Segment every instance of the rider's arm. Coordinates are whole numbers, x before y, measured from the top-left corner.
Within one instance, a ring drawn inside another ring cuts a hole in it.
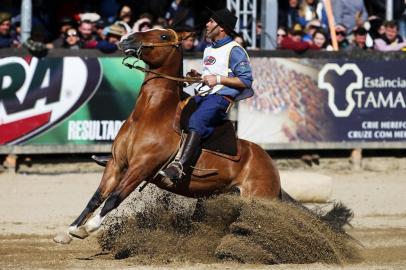
[[[204,76],[203,79],[204,83],[212,87],[218,84],[221,84],[228,87],[236,89],[241,89],[250,88],[253,80],[251,67],[247,56],[245,52],[242,48],[238,47],[234,47],[231,51],[230,55],[229,66],[232,71],[228,77],[220,76],[220,83],[218,83],[216,75],[212,75]]]
[[[234,76],[240,80],[243,84],[243,88],[251,88],[253,80],[252,71],[248,57],[244,49],[240,47],[234,47],[231,52],[230,55],[229,65],[232,72],[229,76],[228,78],[223,78],[227,80],[229,79],[233,79],[232,77]],[[231,85],[226,85],[225,83],[221,83],[227,86],[234,87]]]

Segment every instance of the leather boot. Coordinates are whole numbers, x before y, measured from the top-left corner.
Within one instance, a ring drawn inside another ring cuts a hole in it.
[[[197,159],[201,149],[200,150],[201,137],[198,133],[194,131],[190,131],[187,136],[184,143],[183,150],[181,157],[179,161],[174,161],[168,165],[166,169],[159,171],[159,174],[172,180],[175,181],[179,180],[190,171],[190,167],[195,163]]]

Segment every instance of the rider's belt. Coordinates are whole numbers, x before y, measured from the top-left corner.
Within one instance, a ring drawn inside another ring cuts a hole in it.
[[[234,101],[234,97],[226,95],[222,95],[217,93],[216,94],[221,96],[227,100],[228,102],[229,100],[229,104],[227,108],[226,113],[228,113],[231,109],[232,105],[233,107]]]
[[[234,101],[234,97],[226,95],[222,95],[223,97],[231,103],[235,102]]]

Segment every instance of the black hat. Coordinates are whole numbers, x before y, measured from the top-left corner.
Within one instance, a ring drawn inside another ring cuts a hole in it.
[[[367,30],[363,27],[359,27],[355,29],[354,28],[353,33],[355,35],[366,35],[368,33]]]
[[[226,9],[222,9],[217,11],[213,11],[208,8],[208,10],[212,13],[211,18],[223,28],[230,34],[237,35],[237,34],[234,29],[236,25],[236,23],[238,19],[230,10]]]

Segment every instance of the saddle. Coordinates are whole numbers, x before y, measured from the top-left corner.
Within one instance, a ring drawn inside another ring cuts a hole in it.
[[[202,141],[202,150],[231,160],[238,161],[240,158],[240,143],[238,139],[235,131],[234,126],[230,120],[225,120],[219,125],[215,128],[213,133],[207,138]],[[193,112],[195,112],[197,108],[197,104],[193,98],[189,98],[185,100],[180,102],[179,102],[176,113],[173,125],[174,130],[179,134],[183,132],[187,132],[189,119]]]

